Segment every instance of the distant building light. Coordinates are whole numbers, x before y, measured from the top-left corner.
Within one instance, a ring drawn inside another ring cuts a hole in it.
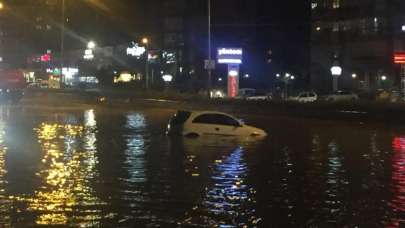
[[[224,80],[222,78],[218,78],[219,83],[220,82]]]
[[[276,77],[279,78],[280,78],[281,75],[280,74],[276,74]]]
[[[318,26],[317,28],[316,26],[316,31],[320,31],[321,29],[322,28]]]
[[[229,71],[229,76],[236,77],[239,75],[238,71],[234,70],[230,70],[232,71]]]
[[[164,82],[171,82],[173,80],[173,76],[171,75],[166,74],[168,75],[163,75],[162,78]]]
[[[382,77],[381,75],[381,80],[384,81],[388,80],[387,79],[387,76],[383,75]]]
[[[357,74],[353,73],[352,76],[352,78],[357,78]]]
[[[289,78],[292,80],[296,79],[295,78],[295,76],[293,75]]]
[[[316,2],[312,2],[314,3],[311,3],[311,8],[313,9],[317,8],[318,4]]]
[[[249,78],[251,76],[249,74],[245,74],[244,77],[245,78]]]

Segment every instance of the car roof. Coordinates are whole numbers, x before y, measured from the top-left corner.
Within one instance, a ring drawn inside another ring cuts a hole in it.
[[[215,111],[207,111],[209,110],[202,111],[198,111],[182,110],[178,110],[178,112],[190,112],[192,116],[202,115],[203,114],[219,114],[233,117],[232,115],[227,113]]]

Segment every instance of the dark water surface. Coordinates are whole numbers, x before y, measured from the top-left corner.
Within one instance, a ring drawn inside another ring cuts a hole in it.
[[[29,227],[43,225],[83,227],[256,227],[400,227],[405,220],[405,126],[387,126],[380,124],[323,121],[255,116],[243,116],[246,121],[267,130],[271,135],[263,141],[257,141],[232,138],[169,139],[164,134],[164,127],[173,110],[153,109],[128,112],[93,110],[75,111],[25,110],[21,108],[0,107],[0,227]]]

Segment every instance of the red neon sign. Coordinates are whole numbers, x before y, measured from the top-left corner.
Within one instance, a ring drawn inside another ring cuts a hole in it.
[[[394,53],[394,63],[397,64],[405,64],[405,52],[396,52],[398,53]]]
[[[40,57],[42,63],[43,62],[50,62],[51,60],[51,55],[49,54],[45,54]]]
[[[229,76],[228,79],[229,80],[228,83],[228,96],[232,98],[236,97],[238,93],[238,87],[237,83],[238,85],[237,77],[231,76]]]

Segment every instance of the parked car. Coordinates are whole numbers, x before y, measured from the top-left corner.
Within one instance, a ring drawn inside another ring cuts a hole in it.
[[[345,91],[337,91],[332,94],[326,95],[324,98],[324,100],[331,102],[340,101],[352,101],[359,100],[359,96],[356,94],[351,92]]]
[[[265,131],[261,129],[246,125],[236,118],[228,114],[219,112],[205,111],[178,111],[170,120],[167,129],[167,135],[180,135],[185,136],[196,137],[206,135],[231,136],[243,136],[262,137],[268,135]]]
[[[307,92],[302,92],[295,97],[291,97],[287,100],[294,101],[296,101],[301,103],[305,103],[314,102],[318,99],[318,95],[314,92],[310,91],[305,91]]]
[[[257,92],[256,94],[249,96],[248,96],[244,99],[251,101],[258,101],[271,100],[272,98],[272,94],[270,93],[263,93]]]
[[[256,93],[257,92],[256,89],[248,88],[241,88],[243,89],[239,89],[238,94],[237,99],[246,99],[247,97],[254,96]]]

